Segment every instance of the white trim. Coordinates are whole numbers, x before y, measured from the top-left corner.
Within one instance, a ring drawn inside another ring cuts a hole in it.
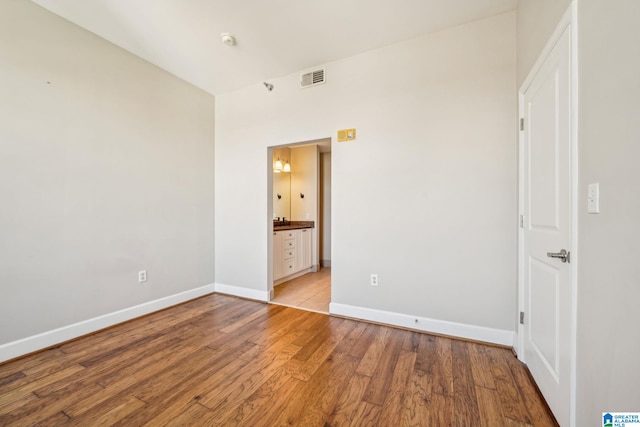
[[[402,327],[454,337],[468,339],[506,346],[513,347],[516,335],[514,331],[504,330],[466,324],[409,315],[405,314],[343,304],[331,302],[329,310],[330,314],[340,315],[342,316]]]
[[[270,292],[266,290],[258,290],[242,287],[217,283],[215,283],[215,292],[259,301],[264,302],[268,302],[269,298]]]
[[[68,341],[99,330],[163,309],[215,292],[214,284],[211,284],[144,303],[62,327],[11,342],[0,345],[0,363],[12,359]]]
[[[577,297],[578,275],[578,194],[579,190],[578,173],[578,88],[578,0],[573,0],[561,19],[536,61],[519,90],[519,118],[524,115],[524,94],[528,89],[540,68],[566,29],[570,25],[571,37],[571,84],[571,182],[571,261],[571,326],[570,397],[569,426],[576,427],[576,400],[577,382],[576,378],[577,338]],[[518,240],[518,291],[519,295],[518,299],[519,311],[524,311],[524,236],[523,229],[519,227]],[[519,131],[519,214],[523,214],[524,200],[524,155],[523,151],[524,139],[524,132]],[[524,362],[524,333],[523,326],[518,323],[517,348],[518,359]]]

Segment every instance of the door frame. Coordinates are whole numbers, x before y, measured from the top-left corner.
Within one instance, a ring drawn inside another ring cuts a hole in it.
[[[571,197],[570,209],[571,229],[571,293],[571,312],[569,317],[571,322],[570,363],[569,383],[570,393],[570,426],[575,426],[576,418],[576,372],[577,306],[578,267],[579,260],[578,243],[578,71],[577,38],[578,34],[577,11],[577,0],[573,0],[561,19],[520,88],[518,94],[519,118],[524,117],[524,94],[532,83],[537,73],[566,29],[570,26],[570,50],[571,64],[570,81],[571,100],[570,127],[571,183],[570,187]],[[519,224],[518,231],[518,312],[525,312],[524,247],[524,227]],[[524,167],[525,163],[524,140],[524,131],[519,130],[519,163],[518,186],[519,190],[518,223],[524,214]],[[526,363],[524,348],[524,327],[519,321],[519,315],[517,315],[517,346],[516,350],[519,360]]]
[[[279,145],[267,146],[267,207],[266,211],[267,229],[267,297],[266,302],[273,303],[275,295],[275,289],[273,277],[273,235],[274,231],[273,226],[273,156],[274,150],[282,148],[292,148],[309,145],[319,145],[328,141],[332,145],[334,140],[329,136],[310,140],[288,143]],[[315,240],[313,253],[316,255],[313,260],[318,269],[320,268],[320,261],[319,240],[321,239],[320,208],[320,153],[318,153],[318,184],[316,190],[316,196],[318,199],[316,215],[316,227],[314,227],[314,236]],[[333,162],[334,151],[332,146],[331,152],[332,166]],[[331,227],[331,239],[333,242],[333,227]],[[331,214],[333,218],[333,202],[331,205]],[[331,185],[333,190],[333,179]]]

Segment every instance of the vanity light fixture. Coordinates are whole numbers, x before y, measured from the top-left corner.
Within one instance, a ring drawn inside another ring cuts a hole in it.
[[[275,161],[274,171],[275,173],[279,173],[283,171],[283,165],[282,161],[278,158],[276,162]]]
[[[285,160],[284,166],[283,168],[283,172],[291,172],[291,167],[289,163]]]

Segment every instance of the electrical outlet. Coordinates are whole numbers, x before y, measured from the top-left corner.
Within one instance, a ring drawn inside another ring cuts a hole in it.
[[[139,271],[138,275],[138,279],[139,283],[142,283],[147,281],[147,271],[145,270],[141,270],[143,271]]]
[[[587,212],[591,214],[600,214],[599,191],[599,183],[593,183],[588,185],[588,195],[587,199],[588,203]]]
[[[371,274],[370,277],[370,282],[371,286],[378,286],[378,275],[376,274]]]

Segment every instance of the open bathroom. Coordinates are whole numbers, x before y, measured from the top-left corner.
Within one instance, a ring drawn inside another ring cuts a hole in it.
[[[325,139],[306,143],[273,148],[270,156],[273,164],[272,207],[273,228],[272,261],[272,283],[271,302],[319,312],[328,313],[331,296],[331,139]]]

